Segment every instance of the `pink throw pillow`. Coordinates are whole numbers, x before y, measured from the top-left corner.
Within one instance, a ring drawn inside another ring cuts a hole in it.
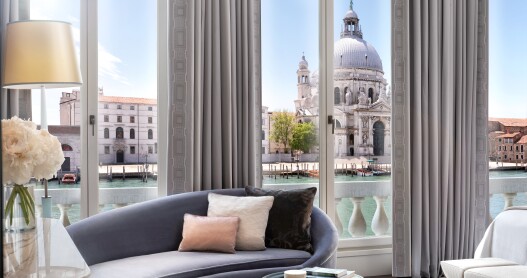
[[[183,238],[179,247],[179,251],[214,251],[228,253],[235,253],[236,239],[239,223],[239,217],[215,217],[199,216],[188,214],[184,214],[184,223],[182,236]]]

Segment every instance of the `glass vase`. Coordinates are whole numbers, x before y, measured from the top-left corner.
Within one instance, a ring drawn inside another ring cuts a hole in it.
[[[4,185],[3,200],[4,215],[3,216],[4,230],[14,232],[18,232],[35,229],[35,216],[34,193],[34,185],[28,184],[26,185]]]

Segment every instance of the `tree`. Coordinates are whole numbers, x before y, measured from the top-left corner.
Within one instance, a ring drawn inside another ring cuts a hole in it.
[[[285,150],[287,150],[291,141],[292,137],[292,131],[295,125],[295,117],[292,113],[285,111],[279,112],[274,112],[271,118],[273,122],[272,127],[270,133],[270,139],[275,142],[283,145]]]
[[[309,121],[304,123],[300,123],[295,125],[292,131],[292,136],[291,145],[292,149],[297,150],[303,151],[305,153],[309,152],[309,151],[317,142],[317,138],[315,125]]]

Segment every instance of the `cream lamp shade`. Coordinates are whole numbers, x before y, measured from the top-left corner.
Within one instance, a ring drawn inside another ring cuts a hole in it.
[[[20,21],[7,24],[4,72],[3,84],[4,88],[19,89],[58,88],[75,87],[82,85],[82,79],[75,49],[71,24],[66,22],[54,21]]]

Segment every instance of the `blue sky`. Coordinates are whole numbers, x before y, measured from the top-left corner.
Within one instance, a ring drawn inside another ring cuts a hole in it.
[[[527,1],[523,0],[489,0],[490,5],[489,10],[489,38],[489,117],[498,117],[527,118],[527,93],[526,89],[527,65],[527,32],[525,29],[527,26]]]
[[[156,0],[100,0],[99,8],[99,85],[104,87],[105,95],[115,95],[156,98]],[[312,71],[318,68],[318,0],[262,0],[262,83],[263,91],[262,102],[272,110],[294,109],[293,101],[297,96],[296,79],[296,70],[303,51]],[[490,0],[490,27],[489,116],[494,117],[514,117],[527,118],[527,95],[523,81],[525,77],[527,34],[524,29],[527,24],[527,0]],[[391,82],[390,47],[390,0],[354,0],[354,9],[359,15],[365,39],[375,47],[382,60],[386,79]],[[73,23],[74,31],[78,33],[80,13],[79,0],[31,0],[31,19],[44,19],[63,20]],[[60,90],[48,90],[48,123],[58,124]],[[343,15],[349,8],[349,0],[335,0],[335,40],[339,39]],[[33,98],[33,114],[35,122],[40,123],[40,100],[38,92]]]
[[[263,64],[262,73],[263,83],[262,103],[273,111],[285,109],[294,111],[293,101],[297,96],[296,81],[296,70],[303,51],[305,51],[311,72],[318,67],[318,0],[263,0],[262,5],[262,58]],[[527,56],[527,33],[524,29],[527,25],[527,0],[490,0],[489,19],[490,23],[489,66],[489,117],[498,117],[527,118],[527,93],[523,82],[526,74]],[[386,79],[391,82],[390,47],[390,0],[354,0],[354,10],[358,13],[363,30],[364,38],[374,46],[382,59]],[[343,16],[349,7],[349,0],[335,0],[335,40],[338,40]]]
[[[103,86],[105,95],[157,98],[157,12],[156,1],[148,0],[100,0],[98,4],[99,20],[98,24],[99,48],[99,86]],[[80,13],[80,1],[64,0],[31,0],[31,19],[61,20],[72,23],[77,47],[79,47]],[[71,89],[49,89],[47,92],[48,124],[59,124],[59,100],[62,91],[71,91]],[[38,90],[33,95],[33,120],[40,124],[40,94]]]

